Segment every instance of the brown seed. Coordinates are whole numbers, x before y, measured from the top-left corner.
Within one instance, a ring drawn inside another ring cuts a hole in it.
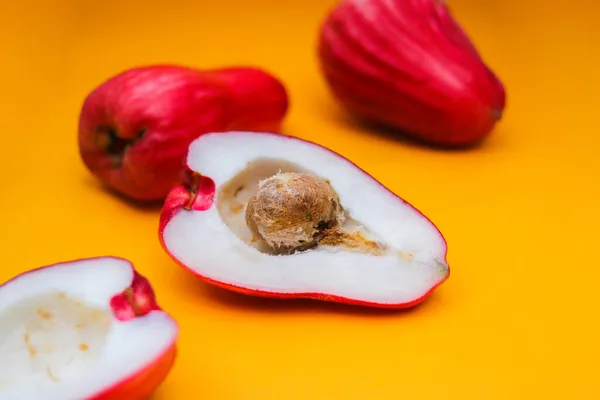
[[[342,211],[338,195],[326,180],[309,174],[297,173],[280,173],[261,181],[256,192],[249,201],[246,213],[246,221],[255,238],[261,239],[274,250],[282,252],[287,252],[309,248],[317,244],[321,238],[323,231],[338,225],[343,218]]]

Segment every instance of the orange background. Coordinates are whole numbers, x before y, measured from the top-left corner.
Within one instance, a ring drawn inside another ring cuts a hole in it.
[[[56,0],[0,5],[1,105],[0,209],[2,225],[2,281],[33,267],[70,259],[109,254],[130,258],[153,283],[162,305],[181,323],[180,353],[173,371],[156,394],[155,399],[328,399],[438,399],[590,399],[598,397],[598,288],[599,166],[600,135],[593,114],[599,111],[600,37],[597,18],[600,8],[592,1],[449,0],[453,12],[507,88],[508,105],[504,119],[484,146],[472,151],[443,152],[431,150],[353,126],[330,97],[317,68],[314,49],[317,27],[334,0],[224,0],[219,2],[183,1],[98,1]],[[132,65],[173,61],[203,67],[253,63],[267,68],[286,82],[292,103],[285,127],[286,133],[314,140],[347,156],[431,217],[447,238],[452,276],[423,306],[406,313],[377,312],[308,301],[266,301],[235,295],[198,283],[163,252],[157,239],[158,209],[139,209],[105,192],[82,165],[77,152],[76,130],[79,108],[85,95],[105,78]]]

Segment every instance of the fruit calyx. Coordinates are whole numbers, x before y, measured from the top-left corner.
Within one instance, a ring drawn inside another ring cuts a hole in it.
[[[200,211],[208,209],[213,204],[215,191],[216,188],[213,180],[197,172],[188,170],[185,175],[184,186],[189,194],[188,198],[183,207],[186,210],[196,210]]]
[[[139,131],[136,137],[130,139],[119,136],[117,130],[110,126],[99,125],[96,129],[97,141],[99,148],[105,151],[112,163],[113,168],[118,168],[122,166],[122,161],[128,149],[140,139],[142,138],[146,131],[145,128]]]
[[[122,321],[126,321],[146,315],[152,311],[160,309],[156,301],[155,294],[148,280],[136,272],[131,285],[118,294],[112,297],[110,301],[111,308],[116,318]]]

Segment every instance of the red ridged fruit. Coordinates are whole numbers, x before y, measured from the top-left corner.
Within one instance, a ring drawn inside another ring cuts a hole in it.
[[[171,188],[180,182],[184,164],[183,160],[189,144],[195,138],[209,131],[223,131],[241,129],[253,131],[278,131],[288,109],[288,95],[282,82],[266,71],[249,67],[231,67],[209,70],[202,70],[176,65],[151,65],[129,69],[110,78],[91,91],[85,99],[80,114],[78,139],[81,157],[86,167],[107,186],[127,197],[140,201],[163,200]]]
[[[464,146],[478,143],[490,134],[505,110],[505,90],[502,83],[486,64],[469,38],[442,0],[344,0],[328,14],[322,26],[318,44],[318,55],[325,80],[337,101],[352,114],[368,121],[394,128],[425,143],[441,146]]]

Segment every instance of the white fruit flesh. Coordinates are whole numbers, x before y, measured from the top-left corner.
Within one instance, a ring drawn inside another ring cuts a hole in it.
[[[349,161],[318,145],[285,136],[257,133],[230,132],[203,135],[191,144],[187,159],[188,168],[212,179],[216,183],[215,205],[204,211],[180,211],[168,222],[163,232],[165,245],[170,253],[181,262],[199,274],[214,280],[254,290],[281,293],[320,293],[344,297],[360,301],[387,304],[395,304],[411,302],[423,296],[448,276],[449,270],[445,259],[446,245],[444,239],[433,224],[411,206],[393,194]],[[384,243],[387,249],[384,255],[365,254],[338,247],[322,247],[290,255],[272,255],[251,243],[251,235],[245,221],[245,209],[248,200],[255,191],[259,180],[280,172],[309,172],[327,179],[338,194],[348,220],[346,228],[360,228],[367,237]]]
[[[133,271],[128,261],[107,257],[59,264],[22,275],[0,287],[0,399],[9,400],[63,399],[68,400],[82,399],[105,390],[150,364],[173,344],[177,331],[176,323],[164,312],[153,312],[145,316],[124,322],[115,319],[109,305],[111,297],[121,292],[132,283]]]

